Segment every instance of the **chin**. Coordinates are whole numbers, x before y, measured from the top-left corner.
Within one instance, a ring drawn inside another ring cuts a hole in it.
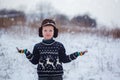
[[[43,38],[47,40],[52,39],[50,38]]]

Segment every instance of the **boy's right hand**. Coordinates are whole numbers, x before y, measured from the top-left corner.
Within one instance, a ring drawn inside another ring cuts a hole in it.
[[[16,46],[17,51],[22,54],[26,52],[26,49],[18,49]]]

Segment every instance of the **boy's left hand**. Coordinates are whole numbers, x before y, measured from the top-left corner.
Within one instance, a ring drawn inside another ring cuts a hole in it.
[[[80,52],[80,56],[81,56],[88,52],[87,50]]]

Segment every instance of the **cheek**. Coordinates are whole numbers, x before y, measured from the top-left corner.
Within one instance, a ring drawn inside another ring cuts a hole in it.
[[[52,36],[54,36],[54,31],[53,29]]]
[[[43,29],[42,31],[42,34],[43,36],[47,34],[46,33]]]
[[[42,29],[42,34],[44,34],[44,31]]]
[[[54,29],[52,32],[53,36],[54,34]]]

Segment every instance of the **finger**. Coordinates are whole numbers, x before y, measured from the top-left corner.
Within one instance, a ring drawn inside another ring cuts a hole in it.
[[[86,50],[83,52],[87,53],[89,51]]]
[[[19,51],[20,51],[18,48],[18,47],[15,48]]]
[[[17,46],[16,48],[19,53],[22,53],[23,51],[24,50],[20,50]]]
[[[19,50],[17,46],[16,48],[18,50]]]
[[[85,50],[87,51],[83,51],[83,54],[87,53],[89,51]]]

